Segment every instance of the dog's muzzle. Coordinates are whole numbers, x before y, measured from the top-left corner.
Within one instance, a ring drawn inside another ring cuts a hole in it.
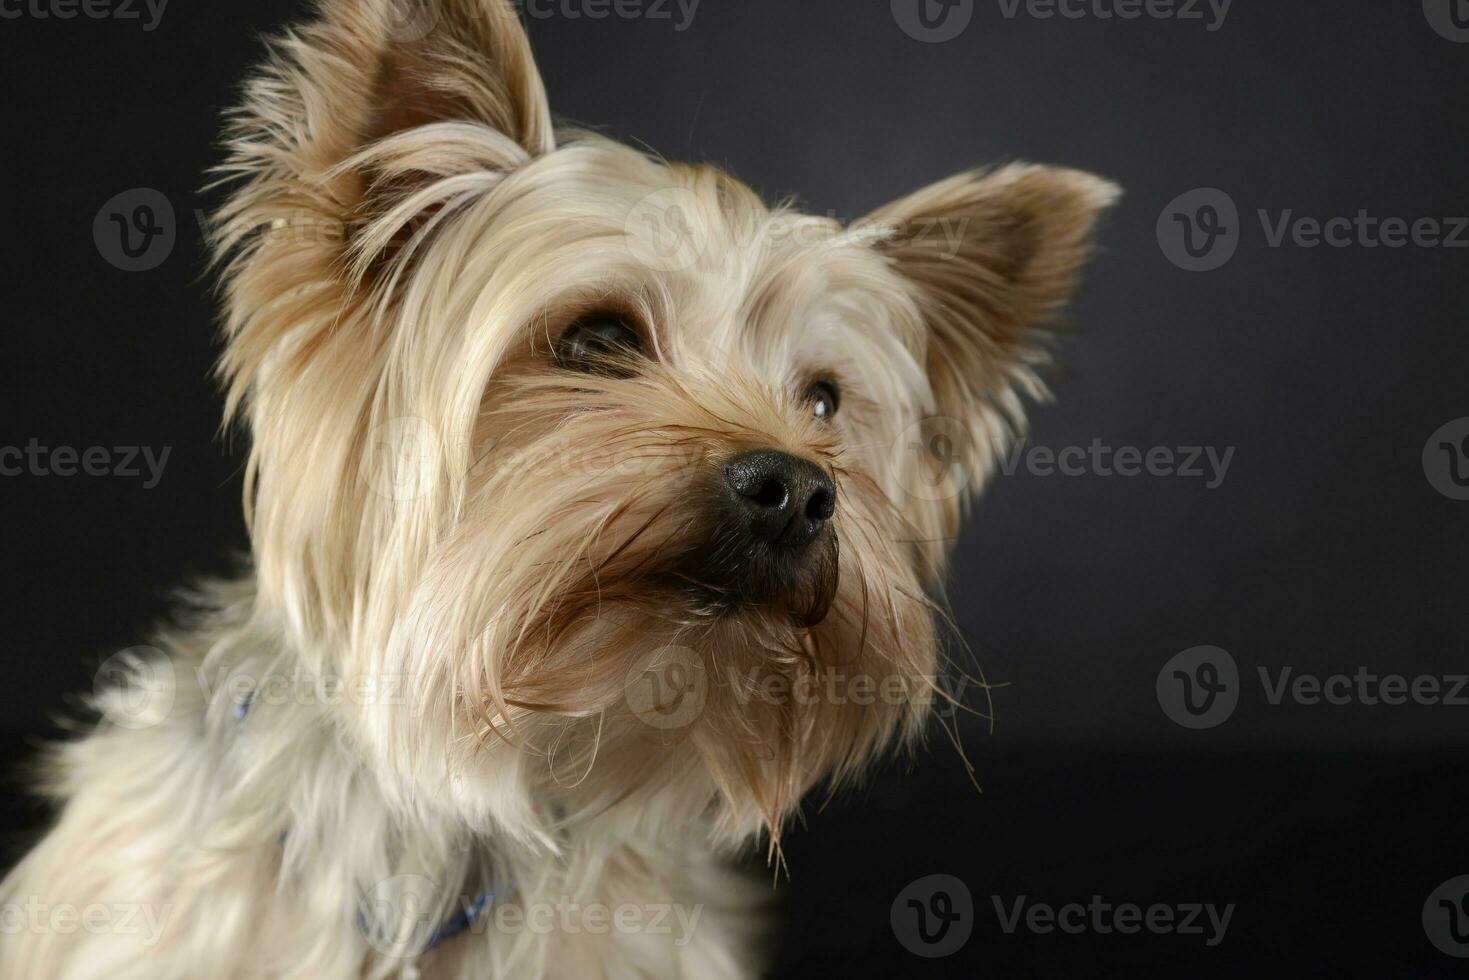
[[[838,540],[831,525],[837,506],[837,490],[830,476],[814,462],[772,449],[742,453],[724,463],[718,481],[708,490],[712,535],[708,546],[694,555],[694,578],[708,586],[719,603],[729,610],[760,606],[784,614],[803,627],[815,626],[825,618],[838,582]]]

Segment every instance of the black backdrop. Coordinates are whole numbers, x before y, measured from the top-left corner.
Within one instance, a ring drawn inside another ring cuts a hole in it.
[[[611,6],[543,0],[528,20],[557,113],[670,155],[722,164],[772,198],[795,192],[808,209],[850,219],[911,188],[972,164],[1022,159],[1079,165],[1118,180],[1128,195],[1108,220],[1063,349],[1058,403],[1035,411],[1032,447],[1232,448],[1223,482],[1184,475],[1061,475],[1023,464],[991,485],[959,545],[950,601],[995,690],[995,725],[962,724],[982,796],[945,740],[828,807],[790,835],[780,976],[1229,975],[1254,962],[1349,975],[1449,976],[1463,966],[1434,947],[1421,912],[1437,886],[1469,870],[1464,804],[1469,704],[1369,703],[1355,684],[1343,705],[1270,698],[1258,671],[1438,678],[1465,671],[1468,508],[1446,467],[1469,426],[1465,388],[1469,248],[1423,243],[1387,248],[1356,217],[1429,219],[1463,246],[1469,74],[1463,0],[1235,3],[1224,19],[1200,2],[1203,19],[1107,16],[1127,0],[1072,0],[1072,18],[998,0],[963,0],[936,30],[954,39],[925,41],[909,0],[704,0],[693,10],[647,0],[639,17],[571,17]],[[238,454],[215,437],[221,403],[209,380],[215,316],[195,218],[222,111],[266,33],[302,13],[292,0],[168,5],[159,20],[48,16],[50,0],[0,0],[1,275],[0,447],[168,447],[161,478],[41,475],[35,466],[2,478],[6,623],[0,648],[0,734],[19,761],[107,654],[139,642],[168,607],[167,590],[243,548]],[[1088,902],[1236,905],[1226,937],[1004,930],[995,904]],[[151,271],[123,271],[96,245],[94,219],[112,196],[140,187],[159,191],[174,209],[175,246]],[[900,891],[935,873],[960,878],[973,900],[946,886],[973,935],[948,957],[915,956]],[[1238,703],[1227,721],[1197,730],[1178,725],[1173,656],[1207,644],[1228,651],[1239,677],[1212,653]],[[1354,221],[1333,246],[1270,240],[1285,215]],[[1183,268],[1180,214],[1201,234],[1214,213],[1225,227],[1199,272]],[[40,814],[9,794],[5,827],[21,832]]]

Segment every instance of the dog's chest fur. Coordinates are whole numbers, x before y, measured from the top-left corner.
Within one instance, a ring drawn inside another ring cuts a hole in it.
[[[139,664],[136,684],[111,691],[100,708],[118,723],[58,751],[50,762],[51,790],[72,800],[55,830],[5,881],[0,897],[6,904],[117,908],[117,930],[52,936],[23,950],[16,942],[0,947],[0,976],[155,980],[406,977],[440,980],[614,977],[744,977],[763,890],[721,868],[700,827],[674,827],[647,813],[611,812],[561,831],[552,846],[466,825],[432,800],[392,800],[333,721],[350,692],[309,672],[249,615],[249,580],[211,590],[208,610],[191,629],[166,638],[170,660]],[[481,910],[432,951],[420,952],[479,895],[489,895]],[[78,860],[101,851],[108,860]]]

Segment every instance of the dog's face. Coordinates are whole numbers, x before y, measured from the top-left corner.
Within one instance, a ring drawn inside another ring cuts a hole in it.
[[[881,747],[916,735],[934,695],[939,650],[929,598],[963,502],[1022,423],[1020,396],[1043,394],[1034,327],[1067,297],[1096,213],[1115,195],[1109,184],[1076,172],[1021,166],[942,181],[851,227],[768,207],[736,180],[709,168],[672,166],[595,136],[552,133],[544,93],[519,24],[499,0],[329,0],[322,21],[279,45],[231,130],[229,171],[241,181],[217,223],[226,268],[230,402],[251,424],[250,505],[262,614],[279,620],[316,669],[381,696],[351,699],[341,721],[395,791],[439,801],[471,819],[532,838],[553,834],[558,820],[624,806],[680,822],[711,815],[731,840],[779,823],[813,784],[853,776]],[[944,441],[942,465],[920,450]]]

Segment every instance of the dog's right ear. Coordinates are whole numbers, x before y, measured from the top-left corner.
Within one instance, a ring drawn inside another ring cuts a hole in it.
[[[373,465],[372,424],[383,421],[382,393],[402,389],[387,351],[397,342],[396,315],[426,249],[447,238],[456,218],[518,170],[555,148],[546,95],[526,36],[508,0],[322,0],[317,18],[276,38],[228,121],[220,183],[229,195],[213,220],[211,239],[224,290],[225,348],[218,369],[227,386],[226,419],[245,421],[253,441],[246,476],[246,505],[262,603],[279,607],[300,630],[346,627],[374,557],[371,545],[386,505],[362,473]]]
[[[527,162],[555,148],[546,94],[523,28],[508,0],[324,0],[317,20],[289,31],[271,43],[267,60],[245,86],[243,103],[230,115],[220,182],[234,189],[214,219],[212,244],[227,283],[229,344],[221,370],[230,379],[230,409],[236,408],[285,331],[300,332],[313,309],[341,301],[328,286],[347,284],[352,294],[371,293],[449,212]],[[296,334],[295,350],[309,352],[317,346],[312,337]],[[291,307],[288,316],[277,315],[282,301]]]
[[[524,30],[508,0],[330,0],[325,11],[328,21],[340,24],[352,38],[368,40],[366,68],[371,71],[372,88],[364,116],[358,117],[359,141],[367,142],[436,122],[464,121],[484,125],[505,135],[531,156],[553,149],[553,135],[546,94]]]

